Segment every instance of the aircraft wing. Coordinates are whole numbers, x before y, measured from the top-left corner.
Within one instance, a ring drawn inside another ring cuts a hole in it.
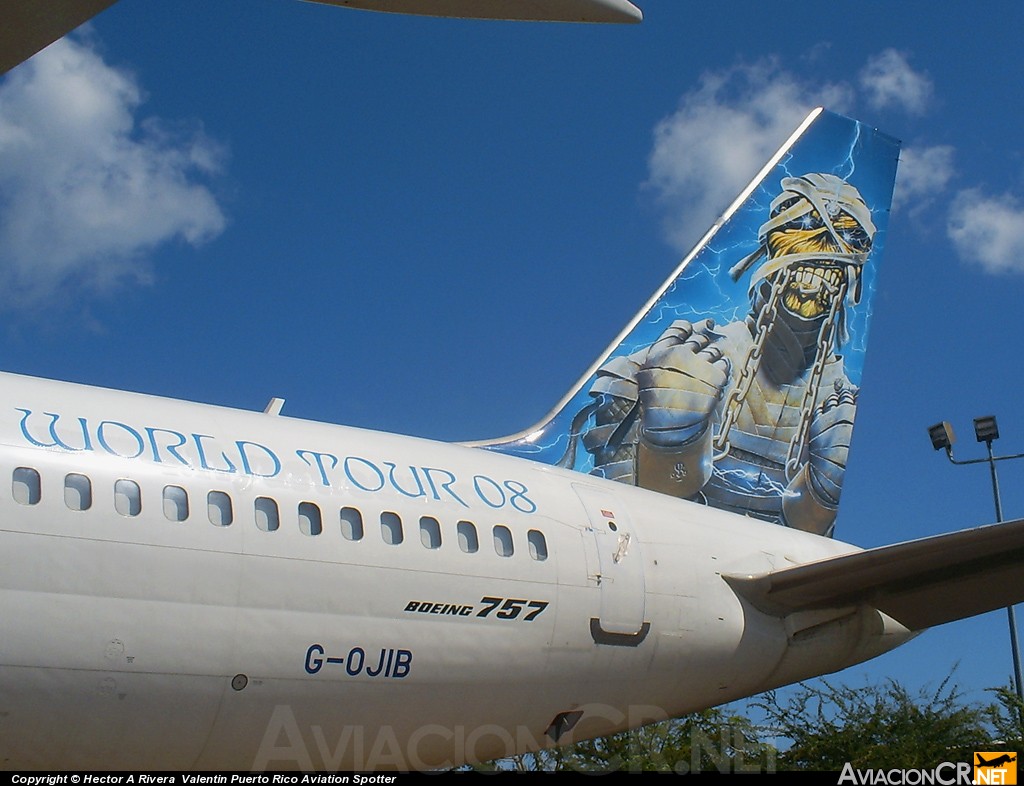
[[[641,22],[642,12],[628,0],[311,0],[320,3],[389,12],[437,16],[546,21],[599,22]],[[113,4],[117,0],[7,0],[0,4],[0,76]]]
[[[761,575],[728,575],[723,577],[737,593],[768,614],[784,616],[792,612],[870,604],[912,630],[919,630],[1024,601],[1024,519],[851,553]]]
[[[113,4],[117,0],[21,0],[3,3],[0,12],[0,76]]]
[[[642,21],[642,12],[630,0],[310,0],[316,2],[369,10],[423,15],[515,20],[622,23],[634,23]]]

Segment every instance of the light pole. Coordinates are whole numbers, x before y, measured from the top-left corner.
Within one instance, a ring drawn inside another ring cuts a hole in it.
[[[956,438],[950,423],[943,421],[928,428],[933,448],[937,450],[944,448],[951,463],[958,465],[964,465],[988,462],[991,475],[997,524],[1003,522],[1001,499],[996,468],[996,461],[1020,458],[1024,458],[1024,453],[1002,456],[994,456],[991,443],[999,437],[998,428],[995,416],[986,416],[973,419],[977,442],[985,442],[988,456],[984,458],[969,460],[955,460],[952,451]],[[1021,665],[1014,608],[1011,604],[1007,609],[1011,648],[1013,660],[1015,688],[1018,698],[1024,701],[1024,692],[1022,688]]]

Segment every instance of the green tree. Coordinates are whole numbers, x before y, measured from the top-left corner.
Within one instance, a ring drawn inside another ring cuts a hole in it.
[[[656,723],[612,735],[507,758],[484,766],[489,769],[521,771],[575,771],[579,772],[654,771],[683,773],[696,771],[753,772],[774,769],[776,750],[760,741],[757,728],[745,717],[722,708],[715,708],[681,718]]]
[[[616,734],[488,763],[479,768],[531,771],[584,771],[742,772],[784,770],[841,771],[847,762],[859,769],[930,769],[945,761],[972,761],[974,751],[1024,751],[1024,705],[1011,687],[991,689],[996,699],[990,703],[969,703],[948,676],[934,692],[924,688],[914,693],[892,679],[880,685],[838,686],[822,680],[782,693],[773,691],[762,695],[754,704],[764,715],[764,721],[758,724],[728,708],[718,708]],[[776,749],[767,739],[781,739],[789,743]]]
[[[947,677],[933,693],[923,689],[915,695],[893,679],[883,685],[835,686],[823,680],[815,686],[802,685],[783,702],[776,691],[766,693],[756,705],[766,714],[769,729],[792,742],[790,747],[779,754],[779,769],[808,770],[841,770],[847,761],[857,768],[930,768],[944,761],[971,761],[973,751],[983,749],[993,740],[992,723],[995,713],[994,707],[963,703],[962,695]]]
[[[991,689],[996,696],[996,702],[989,707],[990,724],[993,730],[993,750],[1002,748],[1024,752],[1024,703],[1017,695],[1014,688],[1008,686]]]

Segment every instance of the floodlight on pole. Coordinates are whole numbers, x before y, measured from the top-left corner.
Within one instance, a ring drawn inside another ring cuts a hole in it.
[[[935,450],[945,449],[949,462],[958,465],[975,464],[985,462],[989,464],[992,483],[997,524],[1003,522],[1001,498],[995,462],[1009,459],[1024,458],[1024,453],[1002,456],[994,456],[991,443],[1000,437],[995,415],[974,418],[974,427],[977,442],[985,442],[988,456],[984,458],[969,460],[956,460],[953,455],[953,445],[956,439],[951,425],[945,421],[932,425],[928,430],[932,445]],[[1014,608],[1011,604],[1007,610],[1016,695],[1024,703],[1024,690],[1022,683],[1021,664]],[[1024,712],[1022,712],[1022,723],[1024,723]]]
[[[990,443],[999,437],[999,434],[995,416],[986,416],[974,419],[974,427],[977,441]]]
[[[928,431],[934,450],[945,449],[950,452],[955,442],[956,438],[951,425],[948,422],[944,421],[929,427]]]

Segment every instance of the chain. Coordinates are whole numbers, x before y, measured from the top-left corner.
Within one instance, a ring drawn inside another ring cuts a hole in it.
[[[800,409],[801,415],[797,430],[790,443],[785,469],[787,482],[791,482],[799,467],[802,449],[808,437],[818,392],[826,363],[830,354],[840,312],[845,298],[848,285],[845,276],[832,300],[828,317],[823,322],[818,335],[815,360],[808,379]]]
[[[716,461],[726,456],[730,452],[729,434],[740,412],[758,370],[765,343],[774,325],[779,300],[791,276],[791,271],[787,268],[773,281],[769,299],[759,312],[754,325],[754,339],[744,360],[740,378],[730,392],[725,404],[725,416],[721,426],[713,441]]]

